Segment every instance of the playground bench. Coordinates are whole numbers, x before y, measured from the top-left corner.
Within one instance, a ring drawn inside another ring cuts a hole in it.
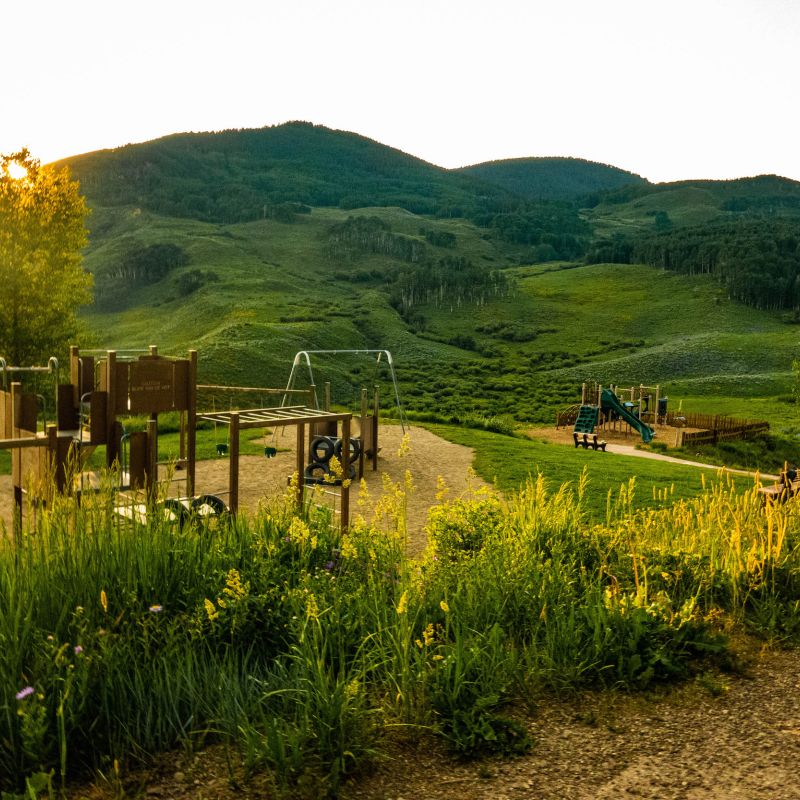
[[[603,440],[598,440],[597,434],[594,434],[591,441],[589,439],[588,434],[584,433],[582,439],[579,436],[578,432],[573,432],[573,437],[575,448],[582,447],[586,449],[600,450],[605,452],[607,443]]]
[[[781,474],[779,482],[771,486],[761,487],[758,492],[763,496],[765,501],[770,500],[774,502],[784,502],[800,494],[800,482],[797,469],[785,466]]]

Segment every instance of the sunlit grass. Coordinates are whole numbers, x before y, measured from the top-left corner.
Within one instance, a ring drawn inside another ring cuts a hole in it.
[[[79,508],[69,498],[58,500],[18,542],[0,548],[0,786],[21,792],[26,776],[53,773],[56,781],[86,775],[86,768],[125,769],[138,758],[212,735],[236,746],[247,772],[269,770],[277,787],[314,784],[317,796],[335,791],[341,780],[375,757],[388,728],[436,732],[460,755],[521,752],[531,746],[523,729],[502,713],[503,704],[577,686],[638,688],[690,676],[695,669],[732,663],[725,632],[744,629],[775,641],[796,641],[800,633],[800,518],[796,502],[764,507],[756,490],[743,491],[726,478],[707,481],[701,493],[658,508],[641,508],[633,480],[609,497],[603,518],[593,525],[586,503],[590,483],[580,474],[567,486],[531,478],[506,500],[485,490],[452,500],[445,485],[429,522],[430,548],[419,562],[404,555],[403,507],[410,484],[385,486],[382,519],[395,521],[378,534],[358,519],[345,537],[314,507],[302,518],[280,502],[253,519],[241,517],[210,528],[198,519],[177,530],[156,514],[141,528],[110,515],[111,495],[85,496]]]

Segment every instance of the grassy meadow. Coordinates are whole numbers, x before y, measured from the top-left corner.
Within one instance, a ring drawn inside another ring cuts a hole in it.
[[[97,209],[93,244],[86,261],[105,288],[85,319],[99,347],[118,347],[158,343],[163,352],[180,353],[191,347],[199,349],[201,380],[264,386],[285,386],[295,352],[304,349],[386,348],[393,353],[405,406],[420,413],[436,411],[442,420],[509,415],[523,422],[550,423],[556,407],[576,401],[585,379],[617,384],[660,383],[674,404],[705,410],[714,402],[745,416],[780,415],[772,400],[791,394],[791,363],[796,354],[796,329],[777,313],[761,311],[731,301],[709,276],[684,276],[636,265],[582,265],[566,262],[519,266],[521,254],[511,245],[482,237],[478,228],[463,220],[434,220],[397,208],[360,209],[356,212],[316,208],[290,224],[271,220],[225,225],[158,216],[135,208]],[[351,214],[379,217],[393,233],[423,243],[422,229],[455,236],[454,248],[428,246],[434,257],[456,256],[504,270],[509,290],[476,304],[443,299],[416,305],[409,323],[389,304],[391,275],[404,263],[376,254],[332,255],[327,232]],[[167,242],[184,248],[190,262],[157,282],[110,282],[105,277],[128,249]],[[333,381],[335,402],[353,405],[359,386],[378,382],[388,390],[388,373],[364,358],[315,359],[315,382]],[[194,271],[215,276],[185,296],[180,294],[181,274]]]
[[[100,493],[78,506],[63,497],[11,546],[0,547],[0,787],[14,796],[56,795],[63,785],[93,777],[121,796],[129,769],[168,748],[222,744],[239,781],[257,780],[278,796],[333,797],[342,783],[379,757],[388,739],[440,736],[458,757],[518,753],[535,746],[511,710],[516,703],[533,709],[551,693],[586,688],[635,690],[696,677],[712,688],[739,662],[729,636],[742,631],[775,642],[795,642],[800,631],[800,529],[796,502],[764,509],[756,493],[713,480],[700,495],[659,508],[637,508],[627,487],[622,488],[595,525],[584,479],[560,488],[532,479],[505,499],[486,492],[451,499],[445,486],[429,520],[430,548],[418,562],[404,556],[404,486],[387,486],[381,504],[386,525],[378,531],[357,520],[345,537],[312,504],[301,517],[280,502],[255,518],[241,517],[210,529],[198,518],[176,531],[155,513],[146,527],[135,527],[110,515],[111,497]]]

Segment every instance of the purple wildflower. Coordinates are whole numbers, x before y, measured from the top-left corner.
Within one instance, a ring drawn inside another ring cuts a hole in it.
[[[17,692],[15,696],[18,701],[20,701],[32,695],[35,691],[33,687],[29,685]]]
[[[76,645],[74,648],[74,652],[76,655],[80,655],[83,651],[83,649],[81,645]]]
[[[324,569],[329,572],[333,570],[334,566],[335,566],[333,561],[329,561],[324,565]]]

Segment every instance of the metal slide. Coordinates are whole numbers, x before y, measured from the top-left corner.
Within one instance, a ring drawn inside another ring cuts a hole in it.
[[[633,428],[639,432],[644,443],[649,443],[655,435],[655,431],[648,425],[629,412],[619,401],[615,394],[610,389],[603,389],[601,399],[601,408],[604,410],[611,410],[616,413]]]

